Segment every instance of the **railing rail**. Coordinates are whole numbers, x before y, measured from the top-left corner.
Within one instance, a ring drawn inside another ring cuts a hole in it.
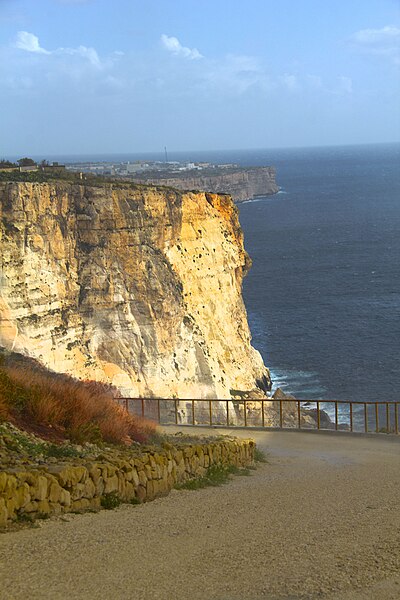
[[[400,434],[399,415],[400,401],[355,401],[331,400],[281,399],[212,399],[116,398],[117,402],[125,408],[127,412],[145,417],[164,425],[171,424],[192,426],[249,427],[259,427],[272,429],[325,430],[374,433]]]

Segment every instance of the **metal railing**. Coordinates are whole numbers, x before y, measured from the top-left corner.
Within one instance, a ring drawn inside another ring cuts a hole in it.
[[[400,429],[399,418],[400,401],[354,402],[335,400],[265,399],[258,400],[242,399],[174,399],[152,398],[117,398],[118,403],[129,412],[152,420],[162,425],[172,424],[192,426],[257,427],[274,429],[325,430],[371,433],[386,433],[399,434]]]

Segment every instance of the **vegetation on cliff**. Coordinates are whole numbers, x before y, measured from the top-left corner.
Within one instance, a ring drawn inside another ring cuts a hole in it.
[[[155,433],[155,424],[127,414],[115,401],[117,391],[111,386],[93,381],[80,381],[64,374],[56,374],[46,369],[37,362],[17,354],[0,352],[0,420],[8,420],[25,429],[39,434],[43,437],[59,442],[66,439],[79,444],[86,442],[93,443],[104,442],[129,445],[134,441],[144,443]]]

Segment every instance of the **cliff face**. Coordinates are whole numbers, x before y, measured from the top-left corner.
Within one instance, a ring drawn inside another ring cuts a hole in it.
[[[257,167],[259,168],[229,169],[225,170],[219,169],[218,174],[203,174],[193,175],[193,172],[185,173],[178,177],[162,177],[154,179],[151,176],[145,179],[141,178],[142,181],[170,186],[183,190],[195,190],[199,189],[214,193],[230,194],[235,202],[239,202],[259,196],[271,195],[278,192],[279,188],[275,180],[276,173],[274,167]]]
[[[232,390],[247,391],[268,386],[269,376],[260,356],[250,345],[250,335],[241,294],[242,279],[249,264],[235,206],[228,196],[115,186],[91,187],[61,182],[51,183],[0,183],[0,345],[36,358],[52,369],[82,378],[96,379],[113,383],[128,396],[229,397]]]

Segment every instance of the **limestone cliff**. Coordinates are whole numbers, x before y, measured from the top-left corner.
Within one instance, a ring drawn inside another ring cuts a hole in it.
[[[229,397],[233,390],[248,391],[269,386],[269,375],[258,352],[251,347],[246,314],[241,295],[242,279],[249,265],[236,208],[228,196],[204,193],[190,193],[120,184],[94,186],[56,181],[45,183],[0,183],[0,345],[34,357],[52,369],[82,378],[96,379],[112,383],[128,396],[191,397]]]
[[[234,201],[238,203],[259,196],[271,195],[280,191],[275,179],[276,173],[274,167],[256,167],[252,168],[226,168],[222,169],[215,168],[208,171],[188,171],[176,176],[164,177],[162,173],[154,174],[149,174],[145,177],[142,175],[138,176],[138,180],[149,183],[160,184],[177,188],[183,190],[203,190],[214,193],[221,193],[231,195]]]

